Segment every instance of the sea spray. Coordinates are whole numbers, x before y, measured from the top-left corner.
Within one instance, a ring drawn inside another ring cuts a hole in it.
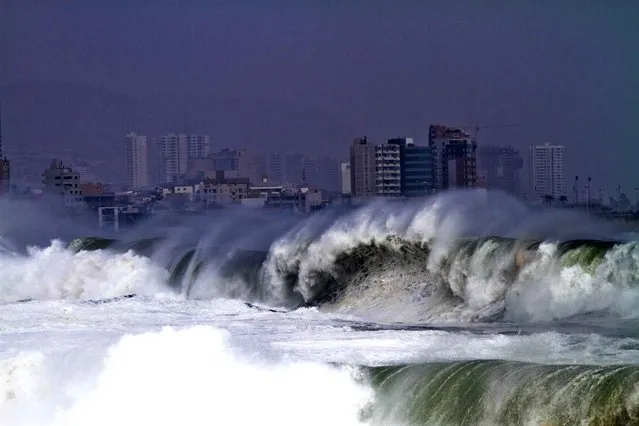
[[[160,331],[125,336],[106,351],[103,359],[92,366],[60,364],[60,360],[49,359],[48,369],[65,369],[65,376],[43,370],[42,362],[25,365],[21,374],[28,376],[50,391],[39,392],[37,386],[21,386],[29,381],[24,378],[8,383],[13,396],[9,404],[0,407],[0,418],[5,426],[20,426],[31,424],[58,426],[90,425],[173,425],[177,424],[200,425],[218,424],[237,425],[269,424],[290,425],[362,425],[361,413],[372,400],[373,393],[353,369],[309,362],[275,362],[263,360],[234,345],[228,332],[207,326],[196,326],[185,329],[164,328]],[[31,413],[23,410],[35,404],[50,408],[47,413],[40,410]],[[22,407],[21,416],[14,415]],[[54,378],[59,382],[45,383]]]
[[[256,225],[242,222],[241,216],[226,215],[205,233],[185,233],[195,240],[181,241],[184,232],[165,232],[162,237],[147,236],[139,241],[155,241],[150,245],[129,241],[121,243],[93,238],[75,242],[72,247],[88,250],[102,247],[121,252],[131,249],[168,269],[170,286],[187,297],[198,298],[228,297],[290,309],[306,306],[318,306],[327,311],[357,315],[371,320],[407,322],[450,322],[539,321],[602,312],[615,316],[635,317],[639,260],[632,243],[612,238],[614,234],[573,212],[533,211],[509,198],[483,191],[463,191],[435,196],[423,203],[393,203],[378,201],[345,214],[319,214],[290,225],[289,230],[278,236],[262,251],[243,248],[250,239],[242,230],[253,229]],[[282,222],[270,217],[280,227]]]
[[[133,293],[148,295],[153,295],[169,291],[167,284],[168,275],[165,269],[153,263],[148,259],[132,252],[119,253],[101,250],[74,252],[66,248],[61,241],[53,241],[49,247],[43,248],[30,247],[26,255],[0,255],[0,302],[7,303],[21,300],[68,299],[79,299],[83,300],[109,298]]]

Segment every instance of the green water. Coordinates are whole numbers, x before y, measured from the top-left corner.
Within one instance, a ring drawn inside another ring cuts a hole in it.
[[[369,415],[375,424],[440,425],[604,425],[613,426],[618,425],[639,424],[639,366],[607,366],[603,367],[582,365],[556,366],[500,361],[469,361],[463,362],[372,368],[370,372],[372,381],[377,390],[376,406]]]

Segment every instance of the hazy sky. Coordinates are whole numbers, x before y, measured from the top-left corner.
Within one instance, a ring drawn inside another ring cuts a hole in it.
[[[315,107],[347,124],[357,134],[381,140],[394,136],[412,136],[425,143],[428,124],[434,122],[465,125],[522,124],[520,128],[486,129],[479,136],[479,143],[511,143],[523,149],[530,143],[564,143],[568,149],[567,186],[576,172],[611,185],[639,186],[639,1],[275,1],[212,1],[0,0],[2,39],[2,78],[5,84],[25,80],[57,80],[81,83],[127,93],[171,92],[208,93],[242,99],[259,98]],[[339,140],[326,145],[333,153],[346,153],[349,140]]]

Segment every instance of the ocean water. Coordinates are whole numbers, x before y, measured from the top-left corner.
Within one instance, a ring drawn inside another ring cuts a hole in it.
[[[377,202],[349,212],[328,211],[308,218],[274,212],[229,209],[208,217],[159,218],[137,229],[116,234],[91,234],[35,216],[28,227],[12,206],[0,208],[0,425],[117,425],[163,424],[392,425],[639,425],[639,245],[612,225],[569,211],[533,210],[504,195],[478,191],[444,194],[422,203]]]

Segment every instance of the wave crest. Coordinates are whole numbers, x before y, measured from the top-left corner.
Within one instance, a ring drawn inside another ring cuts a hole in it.
[[[539,321],[565,318],[599,312],[625,317],[638,317],[637,290],[639,262],[636,243],[628,242],[601,223],[572,212],[532,211],[512,199],[481,191],[469,191],[438,196],[424,204],[379,202],[345,214],[325,213],[296,223],[282,235],[280,219],[271,217],[256,225],[253,217],[246,222],[235,222],[227,215],[219,226],[206,233],[190,232],[195,239],[181,241],[171,229],[160,238],[154,236],[125,241],[90,238],[72,243],[73,250],[109,249],[122,252],[130,250],[146,255],[169,270],[169,283],[187,296],[197,298],[228,297],[280,307],[319,306],[326,310],[349,313],[375,320],[413,322],[460,321]],[[275,229],[271,242],[263,249],[244,248],[254,234],[264,237],[267,229]],[[273,219],[273,228],[266,226]]]
[[[0,255],[0,269],[2,273],[0,284],[0,302],[7,303],[32,299],[39,300],[62,299],[84,300],[108,298],[122,296],[133,293],[152,296],[168,289],[164,286],[168,279],[167,271],[147,258],[130,251],[119,253],[107,251],[80,251],[75,253],[67,249],[61,241],[53,241],[49,247],[43,248],[30,247],[26,254]]]

